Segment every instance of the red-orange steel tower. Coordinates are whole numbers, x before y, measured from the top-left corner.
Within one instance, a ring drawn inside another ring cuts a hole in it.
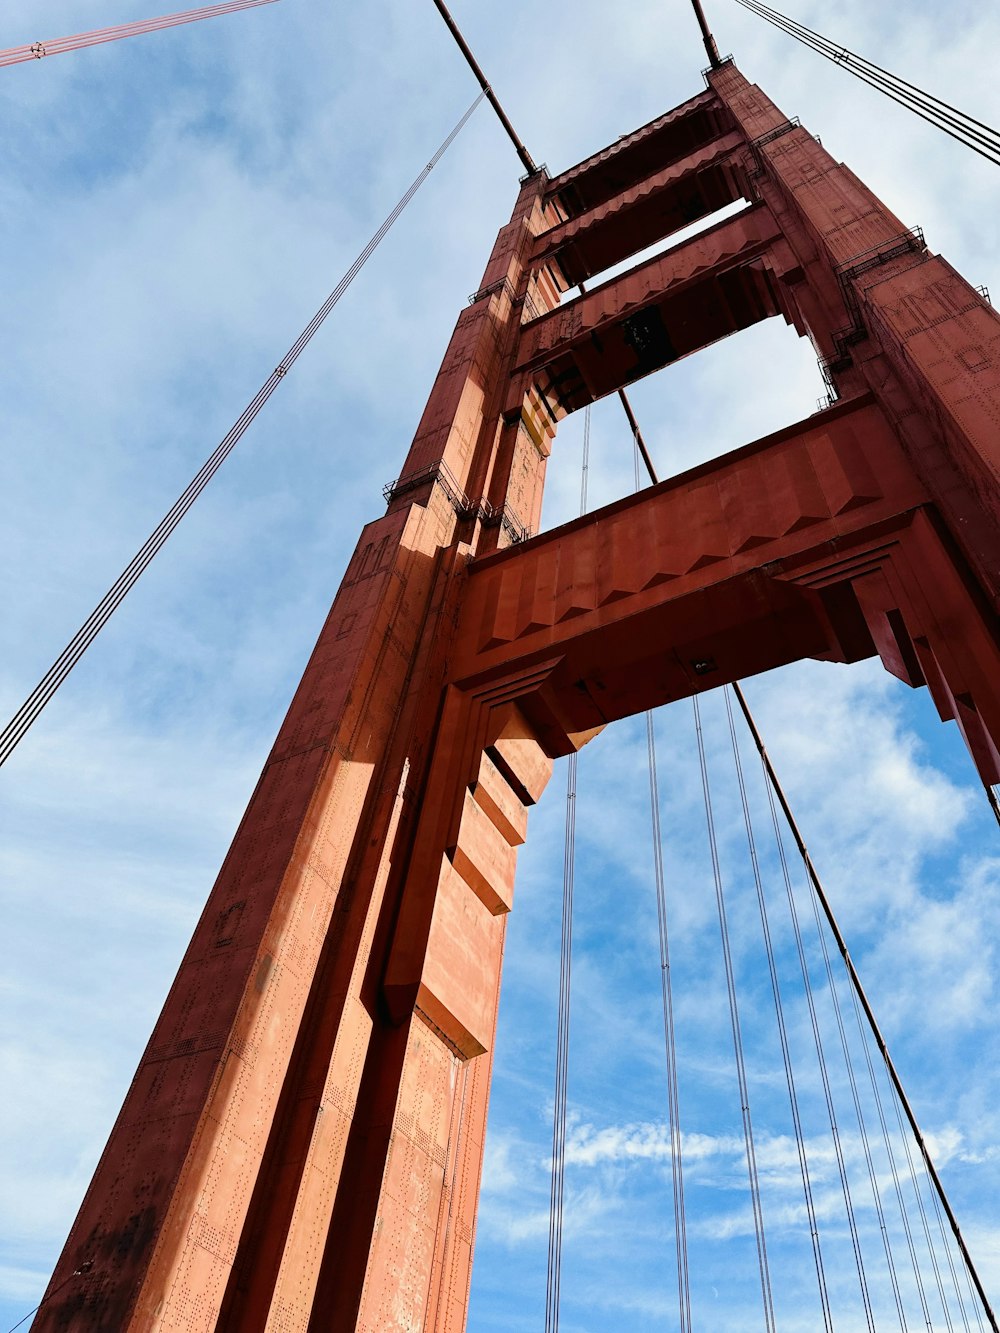
[[[41,1333],[460,1331],[465,1322],[506,915],[511,908],[516,851],[555,757],[578,747],[608,721],[806,656],[848,662],[878,654],[894,675],[930,689],[942,716],[958,722],[984,780],[1000,780],[1000,656],[995,615],[1000,584],[1000,318],[969,284],[729,62],[719,64],[701,94],[557,177],[527,176],[471,305],[463,311],[385,515],[366,528],[138,1070],[34,1327]],[[829,410],[537,538],[544,468],[563,415],[747,325],[777,314],[813,340],[839,396]],[[566,290],[741,197],[746,209],[570,301]],[[58,1287],[87,1260],[87,1276]]]

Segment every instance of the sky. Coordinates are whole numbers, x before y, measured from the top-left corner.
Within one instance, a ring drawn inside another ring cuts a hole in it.
[[[4,943],[0,983],[0,1333],[37,1304],[182,953],[364,522],[382,512],[381,486],[396,476],[454,323],[512,206],[521,166],[487,106],[481,108],[241,444],[0,775]],[[2,636],[0,706],[12,713],[226,430],[477,91],[430,0],[375,0],[352,6],[283,1],[244,14],[4,69],[0,90]],[[996,827],[956,730],[874,662],[848,668],[806,662],[746,686],[980,1268],[1000,1300],[1000,1135],[997,1130],[1000,867]],[[677,1328],[659,976],[643,719],[613,726],[581,753],[562,1332]],[[762,1326],[715,909],[689,703],[656,715],[695,1325],[719,1333]],[[566,772],[561,764],[531,822],[510,927],[469,1327],[475,1333],[542,1326]],[[687,0],[506,0],[503,5],[456,0],[452,8],[531,153],[555,173],[699,91],[705,59]],[[999,289],[1000,184],[995,169],[727,0],[706,0],[719,45],[973,282]],[[703,704],[779,1328],[820,1328],[787,1102],[721,696]],[[662,477],[811,414],[823,389],[810,346],[775,319],[643,381],[632,398]],[[999,15],[988,5],[788,0],[793,16],[996,125]],[[865,1327],[781,877],[755,760],[744,750],[832,1302],[846,1331]],[[880,1316],[892,1297],[832,1005],[819,1005],[851,1190]],[[159,13],[152,0],[48,0],[44,11],[0,0],[4,47]],[[629,441],[614,402],[592,411],[591,505],[609,502],[633,488]],[[570,519],[578,502],[582,420],[562,427],[549,473],[545,527]],[[823,958],[800,873],[791,867],[811,974],[821,976]],[[912,1327],[922,1326],[897,1213],[889,1222]],[[888,1218],[893,1190],[882,1158],[874,1163]],[[866,1119],[876,1114],[859,1044]]]

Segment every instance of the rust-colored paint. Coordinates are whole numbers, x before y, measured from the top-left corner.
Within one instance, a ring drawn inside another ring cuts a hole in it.
[[[557,177],[529,176],[495,245],[475,301],[462,313],[384,517],[367,525],[170,993],[35,1322],[37,1333],[327,1333],[461,1333],[465,1322],[506,920],[514,902],[515,857],[556,756],[578,748],[609,720],[806,655],[849,662],[876,654],[901,680],[929,688],[943,717],[955,719],[985,780],[1000,780],[1000,659],[995,612],[1000,591],[1000,317],[840,164],[728,63],[710,72],[707,91]],[[541,537],[535,537],[548,456],[561,415],[709,342],[776,313],[817,343],[842,398],[826,412]],[[741,193],[751,201],[746,212],[560,307],[568,287]]]

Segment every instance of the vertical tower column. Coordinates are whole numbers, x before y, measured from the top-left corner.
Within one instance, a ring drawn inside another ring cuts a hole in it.
[[[385,516],[366,527],[143,1057],[36,1320],[38,1331],[306,1328],[336,1221],[333,1211],[343,1172],[352,1179],[347,1207],[358,1205],[366,1187],[354,1179],[381,1104],[409,1106],[411,1143],[436,1164],[447,1143],[458,1070],[475,1049],[460,1049],[421,1020],[412,1038],[390,1021],[378,992],[383,956],[408,881],[406,867],[437,723],[448,640],[465,564],[492,526],[504,544],[503,514],[485,503],[486,488],[496,482],[501,409],[530,281],[535,303],[559,299],[528,268],[534,238],[559,218],[544,201],[544,176],[526,179],[510,221],[499,234],[476,300],[462,313]],[[546,450],[518,454],[521,489],[532,469],[542,475]],[[468,1097],[484,1106],[483,1077],[469,1084]],[[94,1266],[84,1280],[65,1280],[86,1261]],[[478,1051],[493,1041],[489,1026],[477,1031]],[[425,1109],[421,1100],[428,1077],[435,1086]],[[355,1128],[359,1103],[367,1120]]]

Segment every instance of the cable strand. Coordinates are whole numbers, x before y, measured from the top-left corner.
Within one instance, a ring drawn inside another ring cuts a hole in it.
[[[916,1117],[848,949],[837,920],[787,799],[779,781],[741,687],[735,682],[732,688],[743,713],[766,772],[802,860],[813,891],[820,905],[884,1064],[896,1096],[895,1100],[905,1116],[917,1145],[930,1181],[943,1209],[993,1333],[1000,1333],[996,1318],[983,1284],[937,1171]]]
[[[386,234],[457,137],[485,96],[480,92],[380,226],[341,279],[220,442],[22,704],[0,734],[0,765],[4,764],[92,642],[223,464]]]
[[[828,1333],[832,1333],[833,1326],[804,1133],[802,1127],[799,1104],[767,907],[742,762],[739,750],[730,696],[727,690],[724,695],[728,727],[761,923],[789,1101],[803,1193],[809,1225],[810,1236],[824,1326]]]
[[[727,916],[699,700],[696,693],[692,698],[697,748],[712,870],[714,883],[729,1007],[730,1021],[740,1097],[744,1143],[758,1262],[765,1327],[768,1333],[775,1333],[775,1322],[760,1189],[738,1003]]]
[[[0,68],[92,46],[232,13],[246,9],[276,2],[276,0],[226,0],[226,2],[200,8],[143,20],[136,20],[123,24],[79,34],[44,40],[0,50]]]
[[[736,0],[742,6],[834,63],[989,161],[1000,166],[1000,134],[980,122],[851,52],[833,43],[756,0]]]

